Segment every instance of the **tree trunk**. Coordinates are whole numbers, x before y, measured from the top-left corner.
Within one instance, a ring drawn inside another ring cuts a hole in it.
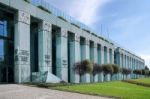
[[[81,81],[79,81],[81,84],[82,77],[81,73],[80,75],[79,73],[80,79],[79,80]]]
[[[93,83],[94,81],[95,75],[93,75]]]
[[[112,79],[113,75],[111,75],[111,81],[113,81],[113,77]]]

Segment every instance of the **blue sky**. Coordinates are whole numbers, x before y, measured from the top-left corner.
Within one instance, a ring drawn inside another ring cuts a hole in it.
[[[128,49],[133,52],[145,59],[147,65],[150,67],[150,16],[150,0],[45,0],[54,6],[65,12],[71,16],[84,23],[91,27],[97,31],[102,35],[108,37],[127,49]]]

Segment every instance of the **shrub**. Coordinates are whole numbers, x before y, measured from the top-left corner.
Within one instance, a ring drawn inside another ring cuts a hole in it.
[[[81,81],[81,76],[85,74],[86,73],[92,73],[93,69],[93,64],[88,60],[83,60],[83,61],[75,63],[73,69],[76,73],[80,75],[80,83]]]
[[[83,60],[81,63],[82,66],[81,66],[84,72],[87,73],[92,73],[93,69],[93,65],[90,61],[86,59],[87,60]]]
[[[149,74],[149,70],[147,70],[143,69],[142,71],[142,75],[148,76]]]
[[[113,75],[119,73],[120,71],[120,69],[118,65],[114,64],[112,64],[113,72],[111,75],[111,79]]]
[[[120,72],[120,69],[118,65],[114,64],[112,64],[113,70],[113,74],[116,74]]]
[[[95,76],[97,74],[102,72],[103,71],[103,67],[100,65],[96,63],[93,63],[93,75]]]
[[[104,64],[102,65],[103,67],[104,76],[108,74],[112,74],[113,72],[113,68],[111,64]]]
[[[93,72],[92,70],[93,77],[93,81],[94,83],[94,79],[95,75],[101,73],[103,70],[102,66],[96,63],[93,63]]]
[[[126,79],[128,75],[131,74],[132,71],[130,69],[122,68],[121,71],[123,75],[126,75]]]

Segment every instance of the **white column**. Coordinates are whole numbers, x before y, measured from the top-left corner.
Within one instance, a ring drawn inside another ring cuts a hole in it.
[[[67,44],[68,46],[67,41],[67,31],[68,30],[64,29],[61,28],[60,32],[59,30],[56,38],[56,75],[62,79],[62,80],[67,81],[68,81],[68,55],[67,52],[68,54],[68,49]]]
[[[98,55],[97,49],[98,45],[97,47],[97,43],[94,43],[94,62],[97,63],[98,63],[98,56],[97,53]],[[98,82],[98,74],[96,74],[94,78],[94,82]]]
[[[114,49],[112,49],[112,57],[111,55],[112,59],[112,64],[114,64]]]
[[[104,64],[104,47],[105,46],[101,45],[101,64]],[[104,80],[104,73],[102,71],[98,76],[98,80],[99,82],[103,82]]]
[[[43,21],[42,21],[40,25],[39,33],[38,36],[39,34],[38,38],[39,39],[38,42],[39,53],[38,51],[39,55],[39,72],[44,72],[49,71],[47,72],[52,72],[51,59],[51,41],[52,43],[51,39],[52,41],[51,34],[51,24],[49,22]]]
[[[30,80],[30,14],[27,13],[22,11],[18,11],[16,15],[15,30],[15,61],[14,74],[15,72],[14,76],[15,80],[16,83],[29,82]]]
[[[68,42],[71,43],[69,49],[70,47],[70,51],[73,53],[70,53],[70,81],[73,83],[79,83],[79,75],[77,74],[76,73],[73,69],[73,67],[76,62],[80,62],[81,61],[80,56],[80,36],[77,34],[75,34],[74,40],[72,42]]]
[[[89,56],[90,52],[89,54],[89,47],[90,49],[89,44],[89,39],[86,39],[86,43],[85,47],[86,45],[85,51],[86,49],[86,54],[85,55],[86,59],[90,59],[90,54]],[[85,82],[89,83],[90,81],[90,74],[85,74]]]
[[[111,58],[110,53],[110,49],[111,48],[107,47],[107,62],[109,65],[110,61],[110,56]]]
[[[109,59],[110,56],[109,51],[109,47],[107,47],[107,53],[106,51],[107,55],[107,59],[106,64],[109,64],[110,62],[110,57]],[[105,81],[110,81],[111,76],[109,75],[111,74],[107,74],[105,77]]]
[[[123,60],[122,62],[123,58],[122,60],[123,57],[122,56],[123,54],[119,52],[119,56],[118,54],[119,60],[119,67],[122,68],[122,64]],[[119,73],[117,79],[118,80],[122,80],[122,73]]]
[[[101,45],[101,64],[104,64],[104,47],[105,46]]]

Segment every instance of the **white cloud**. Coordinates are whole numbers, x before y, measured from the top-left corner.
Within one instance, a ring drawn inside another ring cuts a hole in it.
[[[149,66],[150,69],[150,55],[141,54],[140,56],[144,59],[145,59],[145,64]]]
[[[49,2],[58,8],[62,10],[70,15],[74,17],[78,20],[86,24],[91,26],[97,21],[101,19],[101,18],[102,17],[98,16],[98,12],[100,12],[101,8],[102,7],[109,2],[111,1],[109,0],[89,0],[91,1],[87,0],[45,0]]]

